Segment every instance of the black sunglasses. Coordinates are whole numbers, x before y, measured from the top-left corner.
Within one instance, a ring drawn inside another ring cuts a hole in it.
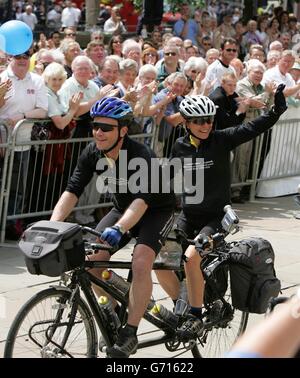
[[[117,125],[113,125],[104,123],[96,122],[92,122],[92,124],[93,130],[98,131],[100,128],[102,132],[109,132],[113,130],[115,128],[119,126]]]
[[[229,48],[225,49],[225,51],[230,52],[237,52],[237,49],[236,49]]]
[[[211,124],[212,122],[213,124],[214,116],[208,116],[206,117],[202,117],[189,119],[188,122],[193,123],[199,125],[203,125],[207,123]]]
[[[68,34],[64,34],[67,36],[76,36],[76,33],[66,33]]]
[[[166,56],[175,56],[178,54],[175,52],[167,52],[163,54]]]

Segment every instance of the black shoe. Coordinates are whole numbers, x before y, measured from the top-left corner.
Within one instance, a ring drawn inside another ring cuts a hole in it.
[[[246,202],[240,197],[242,196],[236,196],[231,198],[232,203],[243,204]]]
[[[201,336],[203,332],[204,328],[202,320],[198,318],[191,314],[189,314],[187,320],[183,323],[181,327],[177,329],[177,334],[179,339],[184,342],[188,341],[192,339],[196,339],[196,338]]]
[[[131,354],[135,354],[137,350],[138,342],[137,336],[133,334],[129,336],[124,328],[120,331],[118,338],[116,342],[112,347],[107,349],[107,356],[111,358],[128,358]]]

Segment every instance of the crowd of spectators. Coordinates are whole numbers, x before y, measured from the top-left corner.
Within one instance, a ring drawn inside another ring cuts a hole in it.
[[[108,95],[122,97],[131,104],[136,118],[131,133],[150,133],[157,129],[155,147],[158,157],[169,156],[173,142],[184,130],[184,121],[179,112],[179,104],[186,95],[205,94],[219,106],[214,128],[226,128],[254,118],[271,106],[274,92],[279,83],[285,83],[285,96],[297,107],[300,101],[300,62],[299,58],[300,40],[300,27],[295,16],[283,11],[276,15],[263,14],[244,25],[240,9],[221,9],[213,2],[205,9],[192,10],[188,3],[182,5],[181,18],[174,24],[173,33],[163,33],[158,25],[145,39],[140,36],[124,40],[125,25],[120,21],[116,7],[106,18],[102,26],[111,33],[111,40],[105,45],[102,30],[91,31],[91,40],[85,49],[76,41],[80,12],[70,1],[66,1],[64,9],[58,4],[48,12],[48,22],[53,21],[54,28],[49,36],[42,32],[30,50],[18,56],[10,57],[1,52],[0,59],[1,82],[0,87],[0,118],[7,120],[12,128],[22,118],[52,118],[52,139],[87,137],[91,135],[89,109],[96,100]],[[252,143],[240,147],[233,159],[233,182],[240,182],[247,178],[252,150]],[[42,2],[38,5],[32,2],[14,1],[15,16],[34,27],[43,14]],[[62,158],[55,160],[46,152],[42,173],[49,176],[56,170],[63,178]],[[13,201],[9,210],[10,214],[17,213],[26,196],[20,187],[20,193],[11,193]],[[20,160],[15,159],[15,172],[24,173],[31,162],[21,150]],[[244,202],[241,188],[236,188],[233,194],[233,201]],[[68,167],[72,170],[82,148],[78,148],[71,154],[73,160]],[[25,142],[30,140],[30,135],[21,132],[20,141]],[[144,143],[149,143],[149,138],[144,137]],[[63,27],[63,38],[59,31]]]

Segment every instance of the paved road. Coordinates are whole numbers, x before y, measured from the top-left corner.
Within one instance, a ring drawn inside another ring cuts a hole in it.
[[[300,256],[299,245],[300,221],[294,218],[297,209],[292,196],[263,200],[236,206],[243,230],[232,238],[239,239],[251,236],[259,236],[268,239],[273,245],[276,256],[275,264],[278,276],[281,280],[283,289],[295,285],[300,285]],[[0,356],[2,356],[6,336],[10,325],[16,313],[22,304],[35,293],[49,286],[49,282],[53,281],[49,277],[35,276],[28,274],[22,257],[13,244],[11,247],[0,247]],[[161,345],[138,351],[135,357],[148,357],[159,358],[173,356],[163,346]],[[156,277],[154,275],[154,299],[160,299],[163,304],[171,309],[172,303],[157,283]],[[151,330],[149,323],[143,322],[139,332],[144,334]],[[118,258],[127,259],[130,255],[130,248],[118,253]],[[263,316],[251,315],[249,328]],[[291,288],[284,293],[291,293],[295,289]]]

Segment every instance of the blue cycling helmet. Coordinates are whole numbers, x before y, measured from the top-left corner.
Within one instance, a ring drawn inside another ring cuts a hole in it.
[[[120,121],[122,120],[131,121],[133,116],[132,108],[128,103],[121,99],[116,97],[105,97],[96,102],[92,107],[90,111],[91,118],[100,117],[105,117],[115,119],[119,121],[119,125],[121,125]]]

